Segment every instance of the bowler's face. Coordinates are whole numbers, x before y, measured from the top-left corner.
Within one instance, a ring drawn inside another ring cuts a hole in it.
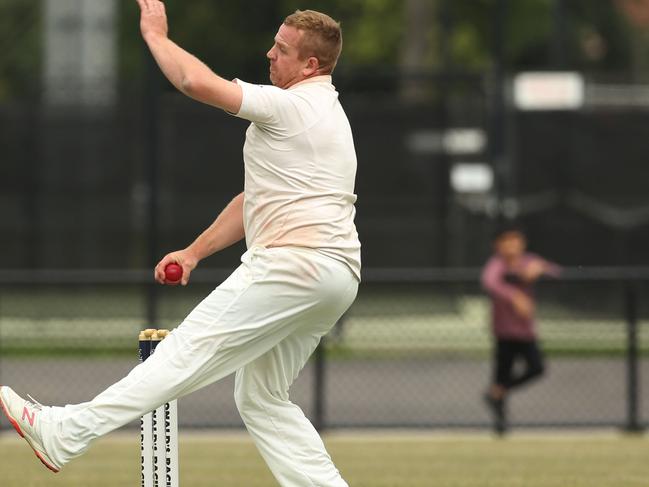
[[[303,70],[307,64],[307,60],[299,60],[299,48],[302,37],[304,33],[294,27],[282,24],[279,29],[274,39],[274,44],[271,49],[267,52],[267,57],[270,62],[270,79],[273,85],[285,89],[304,79]]]

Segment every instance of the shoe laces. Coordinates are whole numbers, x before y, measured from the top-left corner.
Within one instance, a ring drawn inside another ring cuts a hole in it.
[[[35,409],[40,410],[44,407],[40,402],[35,399],[29,394],[27,394],[27,396],[31,401],[30,403],[28,400],[28,404]]]

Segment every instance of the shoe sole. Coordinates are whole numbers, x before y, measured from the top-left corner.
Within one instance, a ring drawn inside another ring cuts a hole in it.
[[[4,413],[8,420],[12,425],[18,434],[26,441],[42,464],[54,473],[58,473],[59,469],[50,464],[34,447],[31,442],[29,438],[25,436],[20,427],[18,423],[10,414],[7,407],[4,402],[0,394],[0,408]]]

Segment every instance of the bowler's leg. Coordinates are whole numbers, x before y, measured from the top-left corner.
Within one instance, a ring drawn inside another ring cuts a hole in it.
[[[297,333],[290,336],[264,355],[237,372],[235,382],[235,400],[240,413],[261,454],[280,485],[284,487],[338,487],[347,486],[332,461],[318,433],[299,407],[290,401],[288,391],[289,387],[319,342],[319,336]]]
[[[286,294],[285,310],[278,309],[277,319],[284,320],[284,316],[289,309],[304,308],[304,312],[300,314],[300,325],[268,351],[237,371],[235,382],[235,400],[240,413],[261,454],[282,487],[343,487],[348,486],[334,465],[318,433],[299,407],[289,400],[289,388],[323,336],[329,331],[354,300],[358,287],[357,281],[343,264],[314,253],[304,261],[300,272],[294,275],[297,288],[304,288],[306,293],[301,297],[297,294]],[[267,289],[269,296],[277,296],[278,282]]]
[[[170,400],[183,396],[212,383],[238,370],[262,356],[287,337],[302,330],[315,331],[313,325],[322,323],[321,317],[326,315],[329,328],[352,302],[357,288],[357,283],[345,266],[315,252],[280,249],[255,249],[244,254],[241,266],[223,283],[194,309],[181,325],[160,343],[151,357],[133,369],[125,378],[111,386],[87,403],[57,407],[30,408],[27,415],[23,411],[26,401],[7,394],[3,395],[2,403],[7,402],[11,417],[33,425],[31,446],[48,454],[48,463],[58,469],[87,450],[93,440],[135,419]]]

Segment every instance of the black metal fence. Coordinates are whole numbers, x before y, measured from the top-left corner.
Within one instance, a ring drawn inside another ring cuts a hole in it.
[[[487,255],[495,215],[506,210],[522,220],[534,250],[566,265],[648,265],[649,225],[649,174],[645,156],[649,149],[647,139],[638,127],[647,126],[649,111],[644,104],[625,108],[592,104],[577,112],[519,112],[508,106],[506,161],[495,161],[490,151],[489,95],[491,83],[488,73],[429,74],[405,79],[419,82],[428,91],[423,101],[409,101],[399,96],[400,76],[377,76],[372,79],[336,76],[342,101],[353,128],[358,159],[356,222],[363,242],[363,262],[369,266],[443,267],[480,265]],[[133,91],[124,91],[113,108],[98,111],[90,108],[51,109],[36,101],[0,105],[2,164],[0,168],[0,231],[13,237],[0,240],[0,251],[8,268],[145,268],[167,251],[188,245],[243,187],[242,144],[247,123],[168,91],[152,101]],[[496,175],[507,173],[508,191],[493,189],[479,194],[457,192],[451,185],[451,171],[459,164],[486,163]],[[241,249],[236,247],[213,257],[210,265],[227,267]]]
[[[491,375],[491,339],[489,331],[489,303],[478,284],[478,269],[366,269],[357,301],[326,338],[292,388],[291,395],[318,427],[489,428],[490,418],[480,399]],[[150,271],[0,271],[0,381],[49,405],[86,401],[128,372],[137,362],[137,331],[145,327],[174,328],[198,301],[226,276],[228,271],[195,271],[192,285],[186,288],[161,288],[151,294]],[[561,280],[538,283],[538,319],[548,363],[548,375],[512,397],[511,410],[513,425],[535,427],[581,427],[604,426],[638,430],[649,425],[649,390],[641,388],[641,376],[649,374],[649,317],[645,303],[649,301],[649,269],[568,269]],[[183,427],[241,427],[232,396],[232,376],[180,400],[180,419]],[[147,322],[148,308],[154,306],[159,319],[154,323]]]

